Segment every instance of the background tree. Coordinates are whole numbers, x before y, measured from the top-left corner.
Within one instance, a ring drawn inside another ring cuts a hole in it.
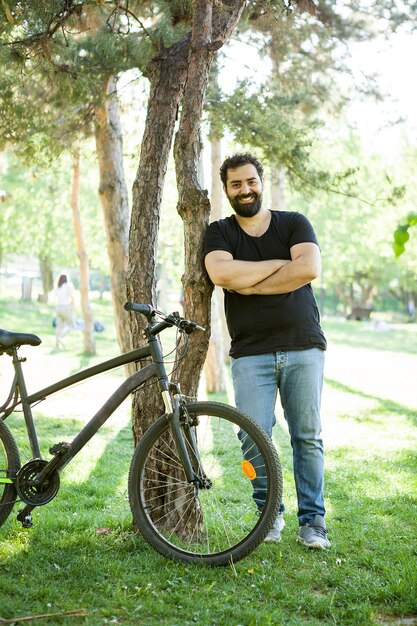
[[[315,225],[323,256],[323,266],[322,287],[329,293],[336,293],[348,315],[355,306],[374,306],[376,299],[383,291],[387,292],[389,285],[399,273],[390,250],[390,234],[393,215],[400,213],[405,189],[401,179],[396,186],[381,158],[364,149],[359,138],[353,135],[343,142],[334,143],[327,140],[315,148],[314,157],[324,165],[338,162],[342,168],[355,160],[362,165],[354,174],[354,193],[316,193],[310,196],[294,191],[289,195],[289,208],[305,213]]]
[[[94,325],[94,321],[89,296],[89,260],[86,248],[81,216],[80,205],[80,149],[76,146],[73,150],[72,174],[71,189],[71,206],[73,218],[77,255],[79,259],[81,307],[83,316],[83,320],[84,352],[88,354],[95,354]]]
[[[47,276],[47,280],[42,283],[42,299],[47,301],[48,293],[52,288],[50,278],[54,266],[72,266],[75,260],[75,253],[71,215],[69,209],[69,196],[70,176],[65,164],[57,163],[47,170],[36,166],[26,167],[11,153],[3,153],[3,163],[2,184],[7,193],[0,219],[1,245],[7,253],[24,253],[29,250],[34,251],[39,260],[42,278]],[[92,208],[91,198],[87,196],[87,205]]]
[[[41,5],[27,7],[24,22],[20,22],[17,15],[5,20],[2,34],[6,47],[3,51],[4,60],[10,68],[3,79],[7,115],[3,119],[5,140],[13,143],[25,158],[29,158],[41,152],[50,154],[51,141],[56,155],[82,133],[90,134],[94,125],[100,176],[99,193],[103,208],[111,273],[111,288],[115,314],[117,336],[122,350],[130,349],[130,332],[123,306],[126,299],[126,278],[129,218],[128,195],[124,176],[122,144],[116,86],[117,71],[139,65],[141,56],[147,54],[147,47],[140,48],[141,36],[130,34],[131,20],[140,25],[140,18],[132,12],[140,6],[140,15],[150,15],[150,2],[131,3],[130,11],[116,3],[87,2],[74,4],[49,2]],[[37,80],[28,86],[28,75]]]
[[[222,289],[214,287],[211,303],[211,335],[204,369],[207,392],[219,392],[226,390],[225,363],[226,352],[224,338],[224,318]],[[211,156],[210,162],[211,172],[211,187],[210,200],[211,206],[210,221],[222,219],[223,192],[219,174],[222,162],[221,145],[221,138],[223,134],[223,124],[215,114],[213,105],[208,115],[209,127],[208,138],[210,142]],[[211,69],[207,98],[214,103],[218,102],[220,98],[220,90],[218,80],[219,69],[217,59],[214,59]]]
[[[192,16],[193,28],[167,50],[163,49],[150,63],[146,72],[150,80],[150,91],[146,126],[142,144],[138,173],[134,183],[129,255],[128,292],[131,300],[156,303],[156,249],[161,195],[179,102],[183,107],[175,149],[176,155],[177,184],[179,191],[179,211],[184,221],[185,270],[183,279],[185,314],[192,319],[198,319],[202,325],[209,326],[209,297],[211,289],[202,265],[201,248],[203,233],[208,220],[209,206],[206,194],[201,189],[198,179],[198,169],[201,149],[200,128],[203,101],[212,55],[230,35],[239,18],[244,3],[235,1],[223,4],[195,2],[192,6],[192,11],[181,15],[184,22]],[[187,394],[195,396],[200,372],[206,355],[208,337],[195,334],[192,345],[188,352],[188,369],[181,366],[180,381]],[[155,399],[149,391],[135,401],[135,433],[138,437],[154,417]],[[141,333],[141,321],[132,316],[132,331],[135,339]],[[147,241],[146,249],[139,247],[142,241]],[[187,97],[182,95],[187,81]],[[193,111],[188,107],[190,99],[194,105]],[[192,39],[197,42],[195,46],[191,44]],[[177,19],[178,13],[170,16]]]

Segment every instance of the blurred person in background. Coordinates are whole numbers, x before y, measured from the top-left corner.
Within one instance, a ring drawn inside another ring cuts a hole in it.
[[[75,327],[74,308],[74,289],[72,283],[66,274],[61,274],[58,279],[55,291],[56,315],[56,348],[64,348],[64,337]]]

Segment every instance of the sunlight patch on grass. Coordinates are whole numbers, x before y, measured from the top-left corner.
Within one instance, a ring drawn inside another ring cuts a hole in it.
[[[391,352],[382,352],[370,349],[364,349],[347,346],[330,344],[326,355],[325,376],[349,386],[358,391],[384,399],[391,400],[409,407],[416,407],[415,383],[417,368],[417,355]]]
[[[415,449],[417,442],[417,431],[407,428],[408,418],[408,408],[401,412],[401,407],[393,406],[391,410],[381,401],[376,398],[363,397],[352,393],[346,393],[329,385],[325,385],[323,396],[322,415],[323,431],[327,449],[332,449],[341,446],[350,446],[360,450],[368,456],[380,451],[410,449]],[[352,428],[352,419],[355,423],[355,428]]]
[[[94,470],[98,461],[102,455],[106,447],[107,443],[106,438],[98,434],[94,436],[94,441],[90,442],[86,446],[77,456],[65,470],[63,476],[65,476],[65,482],[80,485],[87,481],[90,475]]]

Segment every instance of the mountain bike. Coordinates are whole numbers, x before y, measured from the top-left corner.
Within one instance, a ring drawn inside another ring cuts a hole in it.
[[[232,406],[210,401],[192,401],[182,394],[178,384],[168,375],[159,334],[166,329],[176,327],[175,353],[177,361],[185,357],[188,334],[203,329],[199,325],[180,316],[178,312],[166,315],[149,305],[128,302],[124,307],[128,311],[144,315],[147,323],[144,333],[146,345],[83,370],[33,393],[27,391],[22,364],[26,359],[19,356],[18,349],[22,346],[38,346],[42,341],[37,335],[0,330],[0,354],[11,356],[14,374],[9,394],[0,410],[0,526],[9,517],[18,499],[25,505],[16,516],[25,528],[32,526],[32,510],[48,503],[57,495],[60,485],[60,474],[125,399],[149,381],[156,382],[166,410],[143,435],[133,453],[128,476],[128,495],[134,523],[148,543],[166,557],[192,563],[211,565],[226,565],[245,557],[263,541],[275,520],[282,494],[282,474],[278,455],[270,439],[254,420]],[[90,420],[70,442],[58,442],[49,449],[51,459],[42,458],[32,407],[57,392],[97,375],[131,363],[136,365],[134,373],[127,377]],[[16,411],[22,412],[32,457],[22,464],[17,443],[5,420]],[[253,487],[260,478],[265,490],[263,507],[253,500]]]

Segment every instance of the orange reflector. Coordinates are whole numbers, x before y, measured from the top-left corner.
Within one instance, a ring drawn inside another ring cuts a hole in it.
[[[245,460],[243,461],[242,462],[242,468],[243,472],[250,480],[254,480],[256,477],[256,473],[255,469],[252,464],[249,461]]]

